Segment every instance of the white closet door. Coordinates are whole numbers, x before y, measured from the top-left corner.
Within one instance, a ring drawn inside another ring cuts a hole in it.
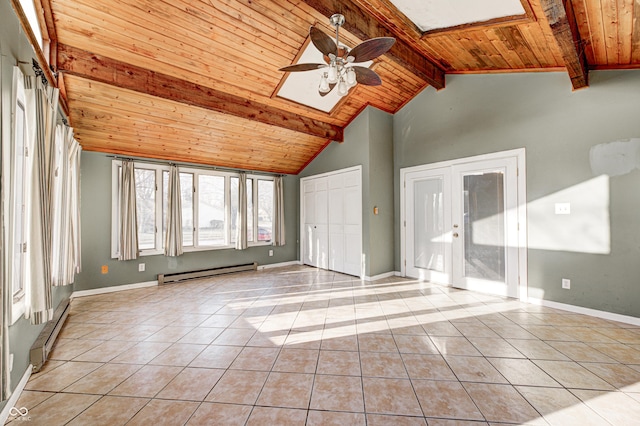
[[[327,200],[327,178],[319,178],[304,182],[304,205],[303,209],[304,215],[304,235],[303,239],[304,247],[303,253],[304,263],[313,266],[326,269],[328,268],[328,249]]]
[[[341,272],[352,275],[361,276],[362,272],[361,264],[362,252],[362,207],[361,170],[338,171],[319,177],[312,177],[303,179],[303,203],[302,207],[303,223],[303,262],[309,265]]]
[[[359,276],[363,276],[364,272],[362,268],[362,204],[361,171],[359,170],[348,172],[343,174],[343,206],[344,252],[344,264],[342,272],[352,275]]]
[[[345,213],[344,204],[343,174],[328,176],[329,193],[328,191],[328,219],[330,256],[329,257],[329,269],[340,272],[344,272],[345,248],[345,244],[344,231],[345,233],[344,220]]]

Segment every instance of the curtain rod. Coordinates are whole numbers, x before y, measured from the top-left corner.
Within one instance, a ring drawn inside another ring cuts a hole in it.
[[[164,160],[159,160],[135,157],[131,157],[115,155],[107,155],[107,157],[116,159],[117,160],[129,160],[142,163],[165,165],[175,165],[193,168],[213,171],[234,172],[244,172],[252,174],[258,174],[274,176],[285,176],[288,174],[259,171],[244,169],[238,169],[216,166],[193,163]]]

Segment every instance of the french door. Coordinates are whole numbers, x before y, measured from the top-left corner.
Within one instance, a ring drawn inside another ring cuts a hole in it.
[[[519,238],[518,191],[518,164],[516,156],[502,158],[455,162],[442,167],[426,167],[404,173],[404,243],[405,275],[461,288],[512,297],[519,297],[519,250],[521,243]]]
[[[448,189],[451,185],[451,174],[449,168],[436,168],[408,174],[405,181],[406,205],[406,225],[408,226],[406,234],[406,275],[428,281],[446,284],[451,284],[451,232],[451,203],[448,199]]]

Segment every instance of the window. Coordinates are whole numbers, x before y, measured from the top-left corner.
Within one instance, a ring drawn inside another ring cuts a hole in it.
[[[273,197],[273,180],[268,180],[258,179],[257,204],[257,214],[258,218],[257,223],[258,227],[257,232],[257,240],[260,242],[270,242],[272,234]]]
[[[27,171],[27,163],[28,151],[26,143],[25,114],[25,96],[22,73],[16,68],[14,74],[16,97],[14,121],[14,141],[11,151],[11,180],[10,223],[8,227],[11,231],[9,236],[11,240],[11,253],[10,277],[12,289],[12,324],[24,313],[25,279],[25,267],[27,254],[27,234],[26,230],[27,224],[25,217],[27,199],[26,195]]]
[[[236,238],[239,186],[239,178],[237,173],[180,167],[180,174],[183,244],[184,251],[206,250],[235,247]],[[136,193],[139,247],[141,255],[162,254],[164,247],[168,201],[168,184],[169,166],[155,165],[140,162],[135,164],[136,174]],[[247,175],[247,238],[250,245],[262,245],[271,243],[273,204],[273,179],[267,176]],[[112,182],[112,257],[116,258],[118,254],[118,237],[117,209],[118,177],[121,163],[114,159]]]
[[[226,245],[226,232],[225,191],[225,177],[221,176],[201,174],[198,179],[198,245],[203,246],[222,246]]]
[[[136,207],[138,235],[138,245],[140,250],[154,249],[156,246],[156,234],[157,230],[156,219],[156,174],[155,170],[135,168],[136,192]]]
[[[33,0],[19,0],[20,4],[38,43],[39,43],[41,50],[43,47],[43,37],[37,12],[35,4]]]

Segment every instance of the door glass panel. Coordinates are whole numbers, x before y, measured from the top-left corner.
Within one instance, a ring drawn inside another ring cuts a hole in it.
[[[464,277],[477,278],[505,282],[505,222],[504,199],[504,172],[489,172],[479,174],[463,175],[463,186],[464,208],[463,214],[464,254]]]
[[[444,215],[443,192],[443,182],[442,178],[420,180],[414,183],[414,218],[415,223],[414,254],[414,267],[432,270],[443,272],[445,248],[444,239]]]

